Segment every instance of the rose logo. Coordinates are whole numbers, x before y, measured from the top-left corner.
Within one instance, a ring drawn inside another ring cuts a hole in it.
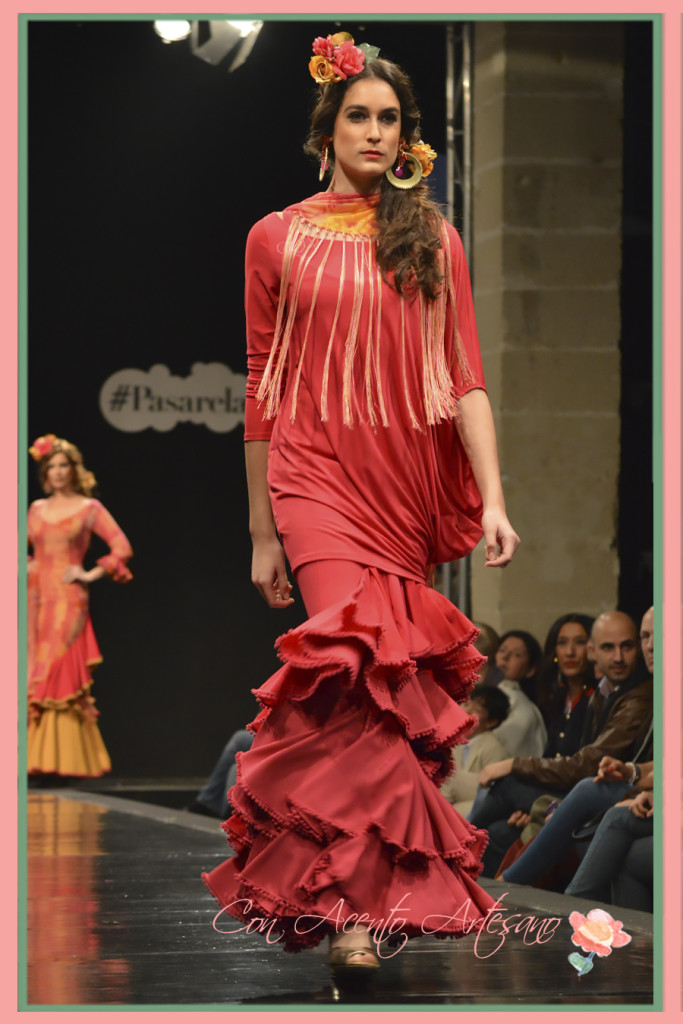
[[[572,942],[590,955],[586,958],[575,952],[569,955],[568,960],[581,976],[593,969],[593,958],[596,954],[600,957],[605,957],[611,954],[612,950],[626,945],[631,942],[631,936],[623,930],[623,923],[614,919],[604,910],[594,909],[586,916],[575,910],[569,917],[569,922],[573,928]]]

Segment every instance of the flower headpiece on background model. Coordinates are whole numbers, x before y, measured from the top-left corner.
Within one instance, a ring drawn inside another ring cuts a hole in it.
[[[48,434],[37,438],[29,449],[29,453],[35,461],[41,463],[40,472],[41,483],[46,493],[51,493],[47,480],[47,464],[52,457],[57,454],[64,454],[74,467],[76,475],[75,489],[89,498],[97,483],[94,474],[84,467],[81,453],[77,447],[68,441],[53,434]]]
[[[367,64],[379,57],[380,49],[365,42],[356,47],[353,37],[348,32],[340,32],[326,37],[317,37],[313,42],[313,56],[309,62],[310,74],[323,91],[331,84],[346,80],[361,73]],[[405,189],[414,187],[423,177],[427,177],[433,170],[433,162],[437,155],[431,147],[421,141],[407,146],[403,140],[399,149],[396,167],[386,172],[387,178],[394,187]],[[328,150],[331,138],[324,143],[319,175],[321,182],[329,166]]]

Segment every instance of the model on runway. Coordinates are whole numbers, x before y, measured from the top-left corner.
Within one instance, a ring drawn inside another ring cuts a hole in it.
[[[477,630],[449,601],[425,583],[431,566],[465,556],[484,533],[486,566],[503,568],[520,542],[505,513],[492,415],[484,385],[469,280],[461,239],[430,198],[426,182],[435,154],[420,138],[419,114],[408,78],[401,69],[342,33],[315,40],[309,68],[320,89],[305,149],[320,159],[320,176],[331,175],[327,190],[263,218],[250,231],[246,253],[246,302],[249,367],[245,440],[253,549],[252,580],[272,608],[287,608],[293,600],[285,563],[285,552],[310,619],[277,641],[284,666],[256,692],[261,706],[252,749],[238,755],[238,779],[229,796],[234,813],[223,826],[236,855],[203,877],[227,914],[279,937],[288,950],[304,949],[330,936],[330,962],[336,978],[371,974],[387,951],[386,937],[397,946],[419,934],[460,935],[483,917],[494,902],[476,883],[487,835],[468,824],[438,791],[450,768],[450,747],[466,740],[475,720],[462,709],[482,660],[472,645]]]
[[[47,497],[31,503],[28,515],[28,538],[33,551],[28,573],[28,773],[35,776],[98,777],[111,770],[110,760],[97,724],[98,713],[91,692],[91,668],[102,660],[89,615],[89,585],[107,575],[121,583],[133,578],[126,565],[133,552],[126,536],[104,506],[92,496],[96,478],[84,468],[80,451],[72,443],[51,434],[38,438],[29,451],[39,463],[39,478]],[[94,532],[110,546],[110,553],[98,559],[94,567],[86,571],[82,564]]]

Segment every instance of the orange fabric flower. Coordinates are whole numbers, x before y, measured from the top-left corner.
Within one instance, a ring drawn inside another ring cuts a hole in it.
[[[421,165],[423,177],[427,177],[433,170],[433,161],[437,158],[437,153],[427,144],[420,142],[409,147],[408,151],[418,159]]]
[[[309,62],[309,70],[315,81],[319,84],[327,84],[331,82],[337,82],[342,80],[341,75],[336,72],[333,66],[326,57],[319,55],[314,55]]]
[[[339,32],[327,37],[335,47],[340,46],[347,42],[353,43],[353,38],[351,34],[347,32]]]

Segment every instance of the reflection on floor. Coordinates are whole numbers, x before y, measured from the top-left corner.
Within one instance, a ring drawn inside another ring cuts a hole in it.
[[[524,1005],[652,1005],[652,916],[606,907],[633,937],[630,944],[603,958],[595,957],[592,972],[580,978],[567,957],[578,948],[572,944],[568,915],[574,908],[586,914],[593,904],[528,888],[485,882],[485,887],[502,901],[502,920],[481,936],[472,934],[456,942],[422,937],[383,963],[372,992],[354,997],[336,992],[328,978],[325,943],[315,950],[291,956],[254,933],[221,934],[211,926],[217,907],[201,883],[199,874],[225,858],[228,847],[217,822],[181,811],[73,789],[31,792],[28,799],[28,941],[26,1007],[62,1006],[216,1007],[319,1008],[342,1001],[371,1008],[444,1004],[518,1008]],[[516,912],[536,921],[518,934],[511,930],[521,921]],[[239,929],[241,924],[223,917],[217,926]],[[547,941],[536,942],[544,927]]]

